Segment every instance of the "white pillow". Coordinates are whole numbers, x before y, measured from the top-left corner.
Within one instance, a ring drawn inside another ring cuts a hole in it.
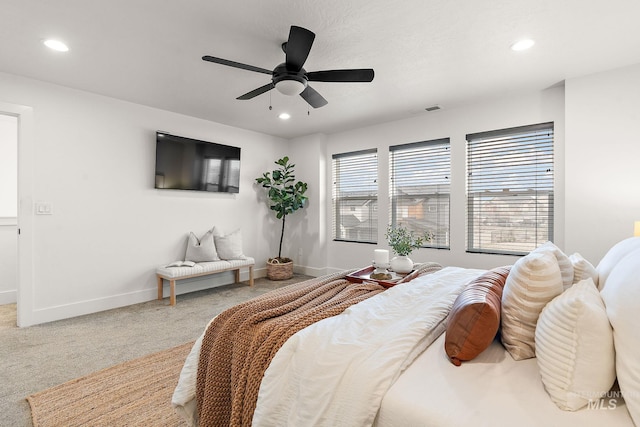
[[[214,233],[215,242],[219,257],[224,260],[246,259],[245,255],[243,254],[241,229],[239,229],[227,235],[223,235],[216,227]]]
[[[598,282],[598,274],[594,266],[590,262],[585,259],[578,253],[575,253],[571,255],[570,254],[569,258],[573,266],[574,272],[574,276],[573,283],[577,283],[583,280],[588,279],[592,279],[597,288]]]
[[[547,251],[551,253],[556,257],[561,273],[563,285],[563,288],[566,289],[571,286],[574,282],[573,278],[574,274],[573,266],[568,256],[553,243],[551,241],[547,241],[547,242],[537,247],[534,251],[536,252],[543,251]]]
[[[518,260],[513,266],[507,278],[503,291],[502,300],[501,335],[502,343],[515,360],[521,360],[535,357],[535,329],[540,313],[546,304],[563,291],[563,285],[559,266],[555,256],[551,253],[546,251],[534,251]]]
[[[640,330],[637,319],[640,312],[640,249],[636,249],[628,254],[618,262],[608,276],[606,284],[601,293],[609,320],[613,329],[613,335],[616,354],[616,372],[621,391],[625,398],[627,407],[635,424],[640,426]]]
[[[592,279],[588,278],[575,284],[547,304],[540,315],[535,332],[536,355],[542,381],[553,402],[562,410],[575,411],[587,405],[589,400],[597,400],[611,389],[616,377],[615,368],[615,353],[612,330],[603,301]]]
[[[208,231],[200,239],[191,231],[188,238],[185,261],[202,262],[216,261],[220,259],[217,253],[213,235],[213,229]]]
[[[598,284],[598,288],[602,290],[608,277],[618,262],[633,250],[640,249],[640,237],[632,237],[621,241],[609,249],[609,250],[598,264],[596,268],[599,275]]]

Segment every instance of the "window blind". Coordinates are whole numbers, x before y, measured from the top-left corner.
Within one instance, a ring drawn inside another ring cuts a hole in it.
[[[467,251],[472,252],[511,254],[518,255],[527,253],[545,241],[553,240],[554,196],[554,156],[553,152],[554,132],[553,122],[467,135]]]
[[[390,148],[390,165],[391,169],[390,178],[391,200],[390,207],[391,225],[396,226],[402,226],[420,235],[429,232],[433,237],[430,242],[425,242],[424,247],[449,248],[450,208],[450,177],[451,167],[450,144],[449,138],[392,146]]]
[[[333,232],[334,240],[373,243],[377,243],[378,227],[378,219],[377,202],[378,195],[377,172],[377,150],[369,150],[332,155],[333,188],[332,199],[334,216],[333,223]]]

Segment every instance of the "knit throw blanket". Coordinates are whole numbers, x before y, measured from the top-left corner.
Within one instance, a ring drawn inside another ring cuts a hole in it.
[[[341,313],[350,306],[382,292],[386,288],[374,283],[353,284],[345,279],[347,273],[342,272],[313,279],[279,289],[233,307],[217,316],[206,331],[202,343],[197,374],[196,395],[199,422],[199,426],[250,426],[257,400],[260,383],[269,364],[276,353],[289,337],[315,322]],[[442,268],[438,264],[430,263],[422,266],[413,276],[432,272]]]

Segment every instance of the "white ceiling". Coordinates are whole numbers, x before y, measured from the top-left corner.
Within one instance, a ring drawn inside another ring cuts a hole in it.
[[[29,77],[154,107],[287,138],[320,132],[329,133],[420,114],[429,114],[424,109],[437,103],[446,109],[518,92],[544,89],[571,78],[640,62],[640,1],[636,0],[306,0],[108,0],[1,0],[0,71]],[[308,105],[299,97],[286,97],[275,90],[244,102],[234,98],[269,82],[270,76],[202,61],[202,55],[210,55],[269,69],[285,60],[280,45],[286,40],[291,25],[302,26],[316,33],[316,39],[304,69],[308,71],[348,68],[373,68],[376,74],[372,83],[313,83],[313,87],[329,101],[327,106],[308,112]],[[66,54],[48,50],[40,41],[53,37],[65,41],[71,49]],[[508,47],[523,36],[535,39],[536,45],[527,52],[513,52]],[[276,115],[286,109],[293,117],[287,121],[279,120]]]

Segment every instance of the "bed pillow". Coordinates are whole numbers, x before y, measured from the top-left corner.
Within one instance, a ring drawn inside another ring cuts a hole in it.
[[[574,272],[572,263],[568,256],[553,243],[551,241],[547,241],[547,242],[537,247],[534,251],[546,251],[552,253],[556,257],[561,273],[563,285],[563,288],[566,289],[571,286],[574,282],[573,275],[574,277]]]
[[[195,262],[205,262],[216,261],[220,259],[216,250],[213,234],[213,229],[206,232],[200,239],[191,231],[188,238],[185,260]]]
[[[608,319],[604,303],[596,286],[592,279],[588,278],[575,284],[553,300],[545,307],[540,315],[535,332],[535,345],[537,361],[544,386],[554,403],[562,410],[575,411],[587,405],[590,400],[596,400],[607,393],[611,388],[616,378],[615,367],[615,353],[612,329]]]
[[[546,304],[563,291],[563,284],[560,270],[556,257],[549,251],[533,251],[526,256],[518,260],[513,266],[507,278],[502,297],[501,337],[503,345],[515,360],[522,360],[535,357],[535,330],[539,315]]]
[[[583,280],[588,279],[592,279],[597,288],[598,282],[598,274],[594,266],[590,262],[585,259],[578,253],[575,253],[571,255],[570,254],[569,258],[573,266],[574,274],[573,283],[577,283]]]
[[[616,354],[616,372],[622,394],[629,397],[625,399],[627,407],[635,424],[640,426],[640,365],[637,360],[640,353],[640,336],[637,319],[640,312],[640,248],[628,253],[628,254],[618,262],[608,276],[606,285],[601,293],[609,320],[613,328],[613,336]]]
[[[449,315],[445,338],[445,351],[454,365],[460,366],[461,362],[471,360],[477,356],[489,346],[497,334],[500,324],[502,291],[507,277],[509,273],[510,267],[500,267],[489,271],[470,282],[456,299]]]
[[[596,268],[599,276],[598,281],[598,288],[602,290],[608,277],[611,273],[618,262],[633,250],[640,249],[640,237],[632,237],[621,241],[612,247],[605,255],[598,264]]]
[[[243,260],[247,257],[243,254],[241,229],[239,229],[227,235],[223,235],[219,229],[215,228],[214,233],[215,242],[219,257],[224,260]]]

